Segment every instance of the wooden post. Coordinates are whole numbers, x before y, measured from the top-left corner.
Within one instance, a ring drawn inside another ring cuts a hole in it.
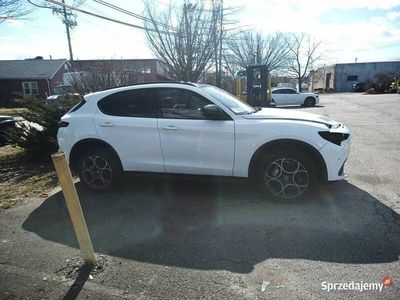
[[[241,98],[241,79],[239,75],[236,80],[236,96],[239,98]]]
[[[73,181],[70,169],[66,160],[64,152],[59,152],[52,155],[52,158],[63,193],[68,209],[79,245],[84,259],[86,263],[96,264],[96,260],[93,248],[79,200]]]
[[[272,85],[271,74],[272,73],[268,72],[268,77],[267,81],[268,79],[267,85],[268,83],[268,90],[267,99],[269,104],[271,104],[272,100]]]

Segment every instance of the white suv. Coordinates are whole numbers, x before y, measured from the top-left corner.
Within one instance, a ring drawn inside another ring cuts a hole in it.
[[[122,171],[134,171],[242,177],[251,178],[271,194],[281,198],[295,198],[312,189],[318,182],[339,180],[345,178],[344,167],[350,148],[350,133],[347,127],[326,117],[296,111],[271,108],[254,108],[239,100],[223,90],[208,85],[188,83],[150,83],[110,89],[86,95],[83,101],[63,116],[59,124],[58,141],[61,151],[65,152],[71,166],[78,173],[83,184],[94,190],[103,190],[110,189],[118,182]]]

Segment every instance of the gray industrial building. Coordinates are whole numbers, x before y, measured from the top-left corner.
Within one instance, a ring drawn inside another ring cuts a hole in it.
[[[357,82],[366,83],[370,81],[378,74],[386,73],[389,74],[400,74],[400,61],[388,61],[386,62],[376,62],[354,63],[338,64],[322,67],[311,73],[309,88],[314,91],[323,90],[327,91],[346,92],[352,91],[353,84]]]

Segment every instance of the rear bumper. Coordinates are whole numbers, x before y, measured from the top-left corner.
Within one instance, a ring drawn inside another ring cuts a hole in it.
[[[63,129],[59,129],[57,136],[57,140],[59,148],[58,152],[64,152],[67,160],[69,163],[69,158],[71,147],[70,143],[68,141],[67,136],[64,132]]]

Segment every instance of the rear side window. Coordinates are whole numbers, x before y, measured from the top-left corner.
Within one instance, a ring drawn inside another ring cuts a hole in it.
[[[156,95],[152,89],[134,89],[136,90],[131,90],[120,92],[115,93],[104,98],[98,102],[98,106],[101,112],[108,115],[130,117],[142,117],[146,118],[154,117],[154,113],[153,108],[155,99],[154,95]]]

